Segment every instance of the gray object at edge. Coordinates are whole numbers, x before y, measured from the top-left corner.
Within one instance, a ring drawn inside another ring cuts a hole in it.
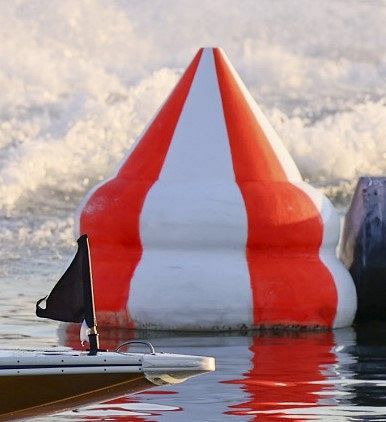
[[[386,177],[360,177],[351,204],[346,216],[341,245],[340,256],[343,262],[349,270],[354,280],[357,289],[358,301],[357,319],[363,320],[380,319],[386,320]]]

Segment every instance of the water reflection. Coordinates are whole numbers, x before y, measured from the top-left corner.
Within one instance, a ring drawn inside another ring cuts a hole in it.
[[[134,334],[124,330],[109,330],[101,335],[105,347],[114,348],[121,342],[133,337],[150,339],[159,351],[216,356],[217,368],[215,373],[201,376],[172,387],[158,387],[147,392],[78,410],[76,420],[115,420],[156,421],[160,420],[175,421],[221,421],[225,420],[248,421],[294,420],[345,421],[386,420],[386,324],[373,324],[330,332],[264,332],[253,335],[199,335],[183,336],[151,332]],[[79,344],[77,330],[67,334],[66,345],[73,346]]]
[[[173,406],[168,406],[162,405],[141,403],[127,397],[121,397],[117,399],[95,405],[87,406],[67,412],[64,412],[59,416],[68,420],[78,420],[108,421],[106,420],[115,421],[148,422],[153,421],[162,413],[178,411],[183,409]]]
[[[249,393],[249,401],[231,406],[227,414],[238,415],[255,415],[257,420],[261,420],[261,415],[273,415],[277,418],[286,414],[288,409],[318,406],[320,387],[318,382],[326,379],[322,370],[336,364],[337,360],[335,353],[333,352],[334,340],[333,334],[329,332],[321,333],[283,333],[277,334],[265,333],[252,337],[252,343],[250,347],[252,354],[252,362],[250,370],[240,379],[225,382],[238,384]]]

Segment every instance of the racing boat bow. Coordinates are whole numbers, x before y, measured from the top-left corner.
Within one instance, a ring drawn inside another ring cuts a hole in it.
[[[162,353],[145,353],[101,352],[91,357],[87,352],[81,352],[70,350],[15,350],[5,349],[0,351],[0,420],[18,419],[22,417],[54,412],[93,402],[110,399],[124,394],[138,392],[156,385],[173,384],[180,383],[193,376],[214,370],[214,359],[205,357]]]
[[[88,238],[84,234],[78,241],[78,251],[70,266],[49,295],[37,302],[36,310],[37,316],[61,321],[82,323],[81,334],[82,343],[86,341],[91,345],[87,351],[53,348],[49,350],[18,350],[8,349],[0,350],[0,420],[9,420],[72,408],[83,404],[110,399],[123,394],[136,392],[158,385],[179,383],[189,378],[215,369],[215,362],[213,358],[207,357],[162,353],[157,353],[149,342],[136,340],[128,341],[122,344],[114,351],[100,349],[93,298],[92,277]],[[151,349],[149,353],[126,353],[122,351],[124,346],[128,346],[134,343],[143,343]]]

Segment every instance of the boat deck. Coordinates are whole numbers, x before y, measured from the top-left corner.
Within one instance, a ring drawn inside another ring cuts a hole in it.
[[[80,352],[67,349],[37,350],[22,350],[2,349],[0,353],[0,420],[9,420],[62,410],[92,402],[105,400],[125,394],[144,390],[155,385],[172,384],[181,382],[193,376],[214,370],[214,359],[205,357],[184,355],[157,353],[146,354],[134,353],[100,352],[93,357],[84,352]]]

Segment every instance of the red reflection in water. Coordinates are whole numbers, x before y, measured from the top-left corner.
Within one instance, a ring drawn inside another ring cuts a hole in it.
[[[253,421],[263,421],[282,420],[286,414],[285,410],[301,407],[314,407],[318,405],[320,386],[310,382],[320,381],[326,378],[322,373],[324,366],[333,364],[337,361],[332,349],[334,345],[333,335],[330,331],[321,333],[293,333],[286,336],[281,335],[276,337],[271,334],[253,337],[253,341],[250,347],[252,354],[252,369],[244,374],[244,379],[225,381],[223,383],[240,384],[242,389],[250,395],[249,401],[228,407],[231,408],[225,414],[245,416],[251,416]],[[295,419],[291,417],[291,421],[300,421],[305,419]]]

